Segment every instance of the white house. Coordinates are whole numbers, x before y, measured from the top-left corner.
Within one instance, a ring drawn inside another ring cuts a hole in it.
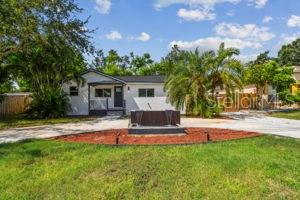
[[[79,86],[74,82],[63,85],[63,89],[70,97],[70,102],[71,108],[68,114],[71,115],[98,115],[103,116],[112,113],[121,112],[125,114],[129,114],[131,110],[168,110],[170,109],[175,110],[171,104],[167,102],[166,93],[164,90],[164,76],[111,76],[100,72],[96,70],[88,70],[81,75],[85,79],[85,83],[83,86]]]

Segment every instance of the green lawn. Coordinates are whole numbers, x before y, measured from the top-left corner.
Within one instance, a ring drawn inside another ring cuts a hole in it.
[[[282,118],[291,119],[300,120],[300,111],[298,110],[295,111],[281,112],[272,113],[271,116],[274,117]]]
[[[0,199],[152,199],[280,199],[300,199],[300,140],[288,138],[269,136],[264,136],[255,138],[207,144],[180,146],[127,146],[119,147],[41,140],[30,141],[10,144],[0,145]]]
[[[91,120],[96,118],[90,117],[67,117],[63,118],[47,119],[31,119],[27,118],[23,115],[19,115],[17,116],[5,117],[1,117],[0,120],[0,129],[19,127],[36,126],[50,124],[64,123],[73,122],[77,122]]]

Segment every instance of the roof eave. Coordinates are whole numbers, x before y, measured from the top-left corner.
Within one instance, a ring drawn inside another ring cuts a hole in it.
[[[115,77],[104,73],[94,69],[89,69],[84,72],[82,73],[81,74],[82,77],[85,73],[86,74],[90,72],[93,72],[98,74],[112,79],[120,82],[124,84],[125,84],[127,83],[123,80],[119,79]]]

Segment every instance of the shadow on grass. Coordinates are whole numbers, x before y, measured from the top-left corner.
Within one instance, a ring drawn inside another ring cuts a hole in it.
[[[20,141],[14,142],[0,143],[0,148],[6,148],[19,147],[25,144],[30,143],[37,141],[41,141],[37,139],[25,139]]]

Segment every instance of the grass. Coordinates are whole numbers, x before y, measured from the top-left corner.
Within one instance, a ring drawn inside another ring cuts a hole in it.
[[[27,118],[23,115],[17,115],[19,116],[4,117],[0,118],[0,130],[2,129],[20,127],[37,126],[42,125],[55,124],[62,123],[75,122],[86,121],[94,119],[95,118],[89,117],[67,117],[63,118],[45,119],[31,119]]]
[[[293,110],[293,111],[277,112],[271,114],[272,117],[284,118],[289,119],[300,120],[300,110]]]
[[[56,141],[36,140],[0,145],[0,199],[152,199],[264,199],[300,199],[300,140],[273,136],[263,136],[255,138],[207,144],[180,146],[126,146],[118,147],[77,143],[69,143]]]

